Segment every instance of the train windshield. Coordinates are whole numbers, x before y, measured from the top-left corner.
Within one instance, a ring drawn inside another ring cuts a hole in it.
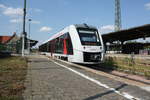
[[[97,30],[89,29],[78,29],[79,36],[81,41],[82,45],[87,45],[96,46],[100,46],[101,44],[98,32]]]

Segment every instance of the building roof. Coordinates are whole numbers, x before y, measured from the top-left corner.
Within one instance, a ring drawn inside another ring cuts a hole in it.
[[[37,40],[31,40],[30,38],[30,45],[31,47],[35,46],[38,42]]]
[[[7,41],[11,39],[11,36],[0,36],[0,43],[5,44]]]
[[[20,36],[19,38],[15,32],[11,37],[6,43],[9,43],[18,41],[20,38]]]
[[[103,34],[102,36],[104,43],[108,42],[119,41],[117,40],[121,41],[125,41],[137,39],[142,38],[150,37],[150,24],[148,24],[146,25],[140,26],[132,28],[119,31],[115,32],[112,32],[107,34]]]

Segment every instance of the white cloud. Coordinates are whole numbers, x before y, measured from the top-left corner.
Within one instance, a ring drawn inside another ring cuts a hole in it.
[[[22,16],[23,14],[23,9],[22,8],[18,8],[8,7],[2,4],[0,4],[0,8],[2,8],[2,13],[7,16],[12,17]]]
[[[115,29],[114,25],[106,25],[104,26],[103,26],[98,30],[102,33],[106,33],[114,31],[114,27]]]
[[[41,32],[49,32],[53,29],[52,28],[45,26],[41,28],[40,31]]]
[[[19,19],[12,19],[11,18],[10,23],[22,23],[23,21],[23,19],[21,18],[17,18]],[[34,21],[31,21],[32,24],[40,24],[40,21],[32,20]],[[26,23],[28,23],[28,20],[26,20]]]
[[[22,16],[23,14],[23,9],[21,8],[15,8],[9,7],[7,8],[3,11],[3,13],[4,15],[12,17],[18,16]]]
[[[34,21],[31,21],[32,24],[40,24],[40,21],[32,20]]]
[[[4,8],[3,9],[7,8],[5,5],[1,4],[0,3],[0,8]]]
[[[22,16],[23,14],[23,8],[19,8],[9,7],[5,5],[1,4],[0,5],[1,10],[2,8],[2,13],[7,16],[12,17]],[[36,8],[29,8],[30,12],[37,12],[38,13],[43,11],[43,10]]]
[[[148,4],[145,4],[146,9],[150,10],[150,3],[146,3]]]
[[[22,21],[22,19],[11,19],[10,22],[13,23],[21,23]]]
[[[44,11],[42,9],[34,8],[30,8],[28,9],[30,13],[31,12],[34,13],[32,12],[40,13]]]

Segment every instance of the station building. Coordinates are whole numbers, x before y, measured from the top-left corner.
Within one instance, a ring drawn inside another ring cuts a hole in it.
[[[7,53],[5,52],[10,53],[21,53],[21,49],[22,47],[21,42],[22,44],[21,38],[22,37],[20,37],[15,33],[11,36],[0,36],[0,52],[3,53]],[[25,38],[25,45],[27,49],[27,41],[30,41],[30,47],[31,47],[35,46],[38,42],[39,41],[28,39],[29,38]]]
[[[143,54],[150,55],[150,41],[147,41],[147,43],[139,42],[133,42],[132,40],[143,38],[144,40],[149,37],[150,37],[150,24],[145,25],[141,26],[128,29],[122,30],[116,32],[112,32],[107,34],[103,34],[102,36],[106,50],[107,53],[117,53],[132,54],[130,53],[139,54]]]

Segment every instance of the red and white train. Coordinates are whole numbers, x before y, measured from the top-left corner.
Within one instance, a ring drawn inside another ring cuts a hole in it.
[[[86,64],[97,64],[103,61],[104,57],[104,48],[103,41],[101,35],[100,33],[99,35],[97,28],[92,26],[90,26],[86,24],[74,24],[76,25],[71,25],[65,28],[61,31],[58,33],[54,35],[49,39],[43,43],[39,46],[39,51],[43,53],[44,53],[49,56],[53,56],[60,59],[66,60],[70,62]]]

